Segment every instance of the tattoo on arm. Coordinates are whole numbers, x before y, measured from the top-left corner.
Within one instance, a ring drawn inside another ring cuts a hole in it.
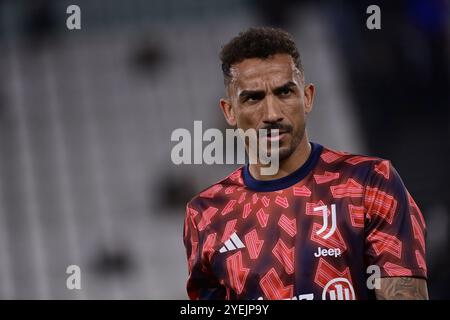
[[[377,300],[428,300],[428,293],[426,280],[424,279],[409,277],[387,277],[385,278],[381,278],[381,288],[375,290]]]

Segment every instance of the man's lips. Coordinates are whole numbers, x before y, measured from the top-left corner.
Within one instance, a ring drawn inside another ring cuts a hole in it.
[[[271,141],[282,140],[287,134],[287,132],[285,131],[279,131],[279,133],[277,134],[273,134],[269,133],[266,138],[267,140]]]

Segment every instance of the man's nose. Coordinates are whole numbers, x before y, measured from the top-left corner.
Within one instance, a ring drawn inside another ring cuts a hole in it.
[[[276,99],[271,95],[267,95],[265,101],[265,112],[263,121],[266,123],[274,123],[279,122],[283,120],[283,116],[282,112],[281,107]]]

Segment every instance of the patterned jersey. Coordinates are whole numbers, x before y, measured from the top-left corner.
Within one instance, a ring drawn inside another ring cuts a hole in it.
[[[425,243],[426,226],[420,210],[405,187],[399,175],[388,160],[336,151],[311,142],[312,152],[302,167],[284,178],[267,181],[256,180],[250,175],[248,166],[243,166],[221,181],[202,192],[188,203],[184,227],[184,242],[187,253],[189,274],[187,284],[188,295],[192,299],[322,299],[334,300],[371,299],[375,297],[373,288],[377,275],[384,277],[406,276],[426,278]]]

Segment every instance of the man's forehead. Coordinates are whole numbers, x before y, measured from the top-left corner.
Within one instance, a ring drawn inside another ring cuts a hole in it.
[[[232,81],[238,89],[249,89],[260,86],[264,83],[270,82],[269,83],[282,85],[289,81],[297,82],[295,79],[297,69],[290,55],[284,54],[278,54],[266,59],[253,58],[245,60],[231,67]]]

